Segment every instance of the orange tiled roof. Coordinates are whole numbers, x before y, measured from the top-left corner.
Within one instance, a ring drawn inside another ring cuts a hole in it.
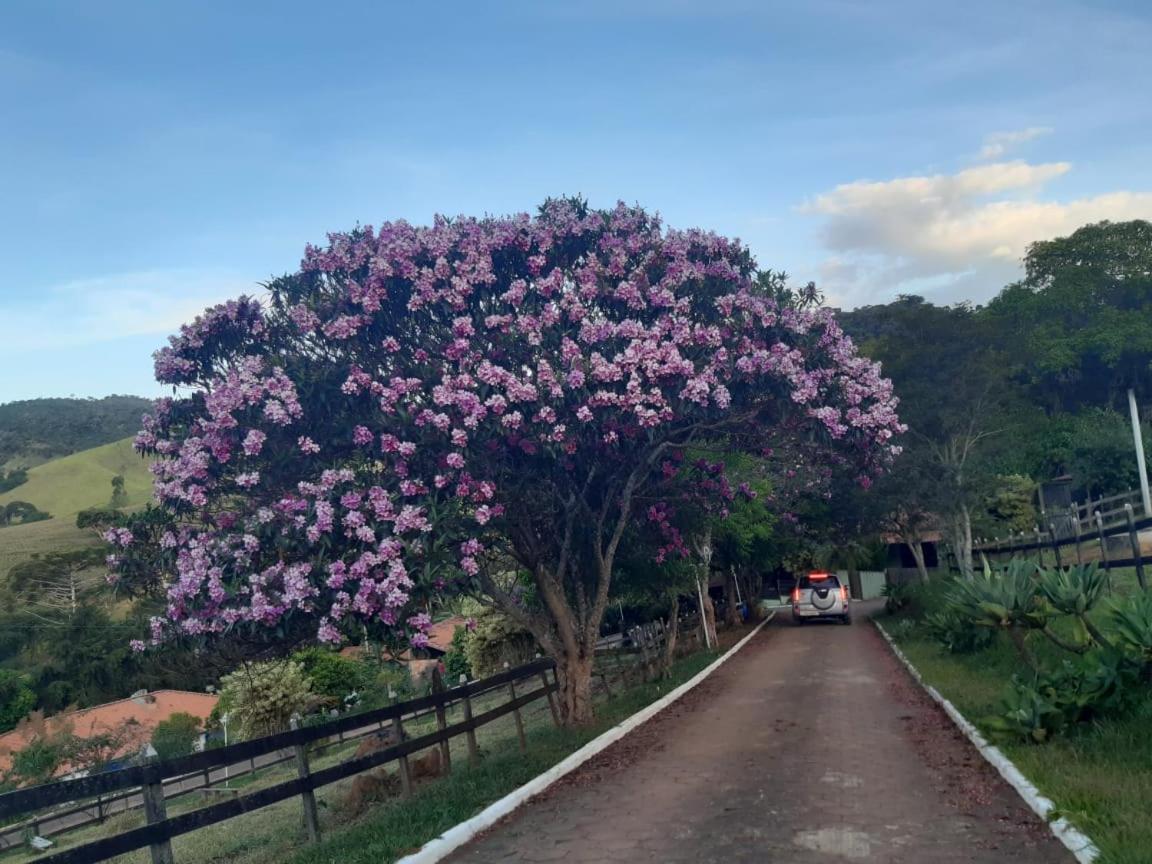
[[[218,699],[217,695],[177,690],[158,690],[134,697],[130,697],[90,708],[55,715],[44,720],[48,728],[54,730],[70,729],[73,734],[81,738],[87,738],[132,724],[133,731],[124,752],[134,751],[146,745],[157,725],[177,713],[186,713],[205,720],[214,708]],[[0,736],[0,771],[7,770],[11,764],[11,754],[23,748],[32,737],[32,732],[23,726]]]

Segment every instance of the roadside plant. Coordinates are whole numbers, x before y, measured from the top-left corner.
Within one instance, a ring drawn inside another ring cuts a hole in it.
[[[1037,588],[1056,612],[1073,617],[1076,644],[1083,645],[1091,639],[1103,647],[1110,647],[1110,642],[1088,614],[1097,607],[1108,586],[1108,576],[1094,562],[1086,565],[1080,564],[1066,568],[1042,569],[1038,571]]]
[[[287,730],[294,714],[305,715],[318,706],[322,700],[312,689],[312,683],[300,664],[292,661],[267,661],[248,664],[221,678],[220,714],[228,714],[231,733],[239,740],[264,736]]]
[[[1139,665],[1145,680],[1152,678],[1152,593],[1140,592],[1111,607],[1108,616],[1109,632],[1117,649]]]

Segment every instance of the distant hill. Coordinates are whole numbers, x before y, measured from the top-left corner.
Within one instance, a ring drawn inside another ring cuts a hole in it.
[[[0,404],[0,467],[18,468],[35,466],[50,460],[120,440],[137,432],[140,428],[142,415],[151,409],[151,400],[133,396],[115,395],[97,399],[45,398]]]
[[[88,507],[108,507],[112,494],[112,478],[117,475],[125,477],[126,508],[145,504],[151,496],[152,480],[147,461],[134,451],[131,437],[119,441],[52,460],[28,470],[28,481],[18,487],[0,495],[0,506],[14,500],[27,501],[56,518],[74,522],[74,515]]]
[[[0,581],[11,566],[36,554],[69,549],[96,543],[96,533],[75,528],[75,514],[87,508],[109,506],[112,494],[112,478],[118,474],[125,478],[125,508],[141,507],[151,499],[152,478],[147,462],[133,450],[131,437],[76,453],[36,466],[28,471],[28,480],[20,486],[0,495],[0,508],[14,500],[26,501],[51,514],[51,520],[0,528]]]

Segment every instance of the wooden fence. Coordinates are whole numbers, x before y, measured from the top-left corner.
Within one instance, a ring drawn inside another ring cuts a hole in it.
[[[434,692],[421,698],[319,724],[181,757],[0,794],[0,820],[60,804],[88,800],[125,791],[141,797],[147,825],[38,858],[38,864],[88,864],[149,846],[153,864],[173,864],[172,838],[296,796],[300,798],[309,842],[319,840],[320,827],[314,790],[384,764],[397,762],[403,795],[411,792],[408,756],[428,748],[439,747],[442,771],[451,771],[450,739],[466,735],[470,762],[479,758],[475,730],[505,715],[514,714],[521,748],[527,747],[520,709],[542,698],[547,699],[554,722],[560,723],[554,694],[558,689],[554,661],[542,659],[481,680]],[[198,774],[208,778],[212,771],[248,761],[252,766],[271,753],[275,757],[259,767],[294,760],[297,770],[296,778],[171,817],[166,812],[165,783]],[[318,745],[328,746],[350,733],[380,732],[389,727],[395,744],[314,772],[309,767],[309,752]],[[404,722],[420,716],[436,717],[437,731],[411,738],[405,734]],[[480,695],[506,691],[508,700],[480,714],[473,714],[472,700]],[[464,720],[448,724],[447,710],[462,705]],[[517,693],[517,682],[540,682],[537,688]]]
[[[1146,587],[1145,564],[1152,564],[1152,548],[1145,550],[1139,532],[1152,528],[1152,515],[1143,514],[1142,504],[1139,517],[1130,499],[1131,492],[1121,496],[1103,499],[1095,503],[1107,509],[1098,509],[1083,519],[1083,508],[1077,506],[1068,514],[1071,530],[1061,531],[1056,520],[1049,518],[1046,528],[1036,527],[1033,531],[1003,539],[982,540],[973,545],[973,552],[986,554],[991,560],[1023,554],[1035,555],[1040,564],[1061,567],[1073,564],[1097,562],[1108,571],[1113,567],[1134,567],[1140,587]],[[951,569],[957,570],[952,554]]]

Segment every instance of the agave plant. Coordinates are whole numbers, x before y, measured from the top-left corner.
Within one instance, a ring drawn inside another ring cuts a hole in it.
[[[1038,589],[1055,611],[1074,617],[1074,642],[1070,647],[1049,631],[1045,631],[1054,641],[1071,650],[1082,651],[1089,641],[1089,637],[1097,643],[1105,647],[1110,647],[1109,641],[1095,625],[1088,613],[1099,604],[1108,585],[1108,575],[1097,568],[1096,562],[1085,565],[1077,565],[1066,569],[1040,570],[1038,574]]]
[[[1015,682],[1013,688],[1006,697],[1000,714],[981,719],[981,725],[993,740],[1005,740],[1020,739],[1034,743],[1043,743],[1065,728],[1068,722],[1064,712],[1035,688],[1020,682]]]
[[[1110,611],[1109,620],[1111,637],[1117,648],[1139,661],[1146,670],[1152,668],[1152,593],[1141,592],[1121,603],[1114,605]]]
[[[1063,569],[1040,570],[1038,574],[1038,588],[1056,610],[1065,614],[1081,616],[1092,610],[1101,600],[1108,585],[1107,574],[1094,562],[1086,565],[1081,564]]]
[[[1047,625],[1051,612],[1043,598],[1039,595],[1033,575],[1036,569],[1033,563],[1016,558],[998,573],[985,566],[984,572],[970,580],[957,582],[948,601],[949,608],[958,614],[968,618],[978,625],[995,628],[1043,629]]]

